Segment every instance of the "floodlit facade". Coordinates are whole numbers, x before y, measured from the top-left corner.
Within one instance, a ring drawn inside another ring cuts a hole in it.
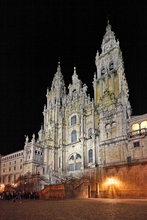
[[[68,87],[68,93],[64,81],[63,76],[61,71],[60,62],[58,62],[58,66],[52,82],[51,88],[47,90],[47,104],[45,105],[43,113],[44,119],[43,125],[38,133],[38,139],[33,135],[31,141],[27,136],[26,139],[24,149],[21,151],[1,157],[1,184],[15,184],[15,180],[21,175],[29,173],[35,174],[39,173],[52,183],[56,183],[59,177],[63,175],[77,175],[85,170],[100,167],[113,166],[117,164],[126,164],[143,162],[147,162],[147,114],[138,116],[131,116],[131,107],[129,101],[129,93],[127,82],[125,77],[123,59],[118,40],[115,39],[115,35],[109,23],[106,28],[106,32],[103,38],[100,54],[97,50],[95,61],[97,72],[94,76],[93,84],[94,92],[94,100],[87,93],[87,86],[82,84],[75,67],[72,76],[72,82]]]

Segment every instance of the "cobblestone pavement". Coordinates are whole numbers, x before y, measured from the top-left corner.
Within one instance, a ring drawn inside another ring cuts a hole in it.
[[[147,200],[145,199],[86,199],[82,199],[80,200],[70,200],[48,201],[40,200],[36,201],[32,200],[25,200],[21,202],[17,202],[15,203],[11,201],[0,201],[0,220],[59,220],[143,220],[147,219]]]

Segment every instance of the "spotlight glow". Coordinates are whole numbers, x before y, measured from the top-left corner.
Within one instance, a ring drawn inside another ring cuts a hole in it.
[[[114,178],[110,177],[112,178],[108,178],[104,181],[103,185],[107,187],[108,186],[115,186],[120,187],[121,185],[121,183],[117,178],[113,177]]]

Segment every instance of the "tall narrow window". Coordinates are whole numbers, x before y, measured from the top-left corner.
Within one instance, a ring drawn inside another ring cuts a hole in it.
[[[74,129],[71,134],[71,142],[76,142],[77,140],[77,133]]]
[[[116,122],[113,121],[111,127],[112,125],[112,138],[116,137],[116,131],[117,133],[116,126]]]
[[[91,138],[92,136],[92,128],[89,128],[88,131],[88,138]]]
[[[106,124],[105,128],[106,134],[106,139],[109,139],[110,137],[110,131],[111,129],[110,124]]]
[[[88,153],[89,155],[88,154],[89,159],[89,163],[93,162],[93,150],[91,148]]]
[[[76,123],[76,115],[75,115],[71,117],[71,125],[75,125]]]
[[[111,61],[109,64],[109,69],[110,71],[114,69],[114,63]]]

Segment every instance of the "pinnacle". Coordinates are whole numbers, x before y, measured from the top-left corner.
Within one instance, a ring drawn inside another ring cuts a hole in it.
[[[60,56],[58,59],[58,61],[57,72],[61,72],[60,60]]]

